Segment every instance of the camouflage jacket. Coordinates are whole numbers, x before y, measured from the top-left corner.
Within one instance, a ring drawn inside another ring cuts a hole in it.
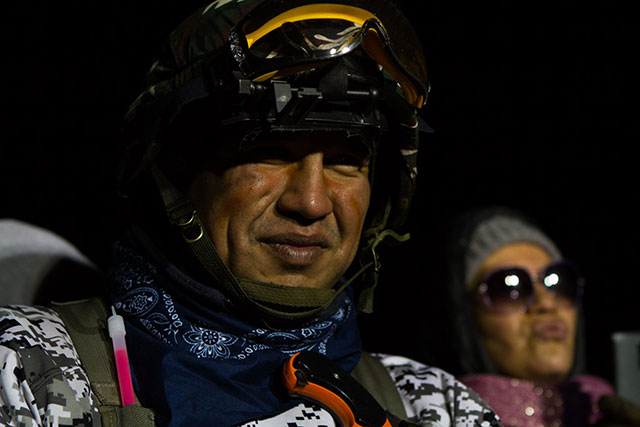
[[[0,426],[101,426],[101,420],[89,382],[69,336],[62,321],[54,311],[44,307],[13,306],[0,308]],[[501,426],[498,416],[473,392],[449,374],[436,368],[428,367],[406,357],[374,354],[388,371],[399,391],[408,417],[417,424],[425,426]],[[336,425],[331,415],[325,409],[305,403],[272,418],[245,423],[243,427],[273,427],[277,426],[328,427]],[[210,425],[208,420],[202,424]]]
[[[101,426],[100,416],[94,403],[95,399],[74,347],[62,321],[53,310],[40,307],[14,306],[0,309],[0,426]]]

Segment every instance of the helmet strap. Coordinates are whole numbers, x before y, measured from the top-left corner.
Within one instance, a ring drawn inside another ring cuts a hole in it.
[[[375,289],[377,285],[381,265],[377,248],[380,243],[387,238],[391,238],[398,242],[404,242],[410,239],[410,233],[399,234],[390,229],[385,229],[389,215],[391,211],[392,200],[388,199],[385,208],[383,217],[377,225],[364,231],[364,235],[366,242],[363,248],[361,262],[365,266],[361,272],[368,266],[373,266],[369,280],[362,281],[367,284],[360,292],[358,299],[358,310],[363,313],[372,313],[374,310],[373,301]]]

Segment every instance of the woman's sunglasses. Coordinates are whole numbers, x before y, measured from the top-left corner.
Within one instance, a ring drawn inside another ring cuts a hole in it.
[[[473,292],[475,298],[491,311],[503,313],[510,313],[527,310],[533,304],[535,292],[539,292],[535,286],[536,278],[531,276],[528,270],[516,266],[502,268],[489,272]],[[537,279],[543,287],[554,295],[557,303],[561,306],[574,306],[582,296],[584,284],[584,280],[576,264],[565,260],[550,264],[542,270]]]

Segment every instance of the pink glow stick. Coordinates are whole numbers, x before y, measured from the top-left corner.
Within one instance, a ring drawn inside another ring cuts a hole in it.
[[[108,330],[113,343],[120,393],[123,407],[135,403],[135,399],[133,389],[125,338],[126,332],[123,318],[115,313],[115,309],[112,305],[112,315],[108,319]]]

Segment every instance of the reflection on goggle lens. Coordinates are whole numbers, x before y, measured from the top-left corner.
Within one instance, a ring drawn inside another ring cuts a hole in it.
[[[486,308],[492,311],[507,313],[527,310],[534,300],[534,294],[539,291],[535,288],[536,278],[532,277],[526,269],[519,267],[509,267],[491,271],[481,282],[476,289],[475,294]],[[551,292],[560,306],[571,306],[576,304],[582,294],[583,286],[583,278],[577,266],[569,261],[561,261],[549,265],[543,270],[537,279],[547,292]]]
[[[398,50],[394,50],[391,39],[380,19],[370,12],[356,7],[333,4],[329,5],[313,4],[285,10],[264,22],[258,17],[249,16],[233,28],[229,39],[231,50],[242,71],[254,81],[259,82],[275,78],[281,78],[295,72],[314,67],[320,64],[346,54],[360,47],[388,73],[401,87],[408,103],[419,108],[424,104],[427,95],[425,70],[422,55],[405,46]]]
[[[269,59],[286,57],[303,59],[321,55],[329,57],[339,54],[347,53],[351,50],[361,26],[348,21],[328,20],[305,21],[305,28],[299,23],[288,22],[261,38],[251,45],[250,52],[256,57]]]

